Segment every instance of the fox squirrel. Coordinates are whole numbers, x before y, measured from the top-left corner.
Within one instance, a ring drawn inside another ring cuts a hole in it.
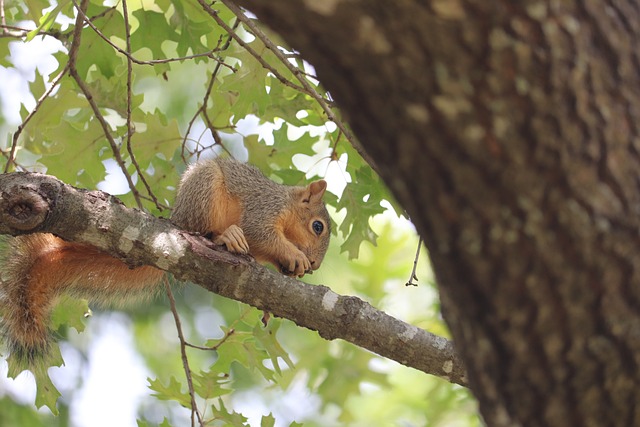
[[[186,230],[210,236],[215,244],[224,245],[233,253],[250,254],[259,262],[272,264],[285,274],[299,277],[320,267],[328,246],[330,235],[330,219],[322,198],[326,188],[325,180],[315,181],[305,187],[284,186],[269,180],[255,167],[230,159],[216,159],[192,164],[184,174],[179,185],[171,219],[174,224]],[[50,313],[58,295],[65,293],[99,303],[119,303],[151,297],[158,293],[164,272],[151,266],[144,266],[132,269],[121,261],[88,245],[65,241],[50,234],[39,233],[9,238],[8,247],[2,255],[3,259],[0,294],[0,306],[2,334],[9,350],[20,363],[31,369],[48,355],[51,349]]]

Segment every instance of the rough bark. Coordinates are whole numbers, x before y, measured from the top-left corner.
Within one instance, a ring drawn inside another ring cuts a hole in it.
[[[411,216],[428,247],[440,287],[445,316],[468,369],[470,381],[487,424],[494,426],[640,425],[640,191],[639,187],[640,59],[640,10],[636,1],[577,1],[396,0],[237,0],[275,30],[314,65],[388,185]]]
[[[450,341],[392,317],[356,297],[336,294],[327,287],[310,285],[265,268],[246,256],[235,256],[212,244],[210,240],[180,230],[166,220],[155,218],[137,210],[125,207],[118,199],[103,192],[77,189],[49,176],[32,173],[0,174],[0,234],[16,235],[35,232],[50,232],[66,240],[89,244],[125,261],[129,266],[151,265],[172,273],[177,279],[196,283],[210,291],[251,305],[315,331],[328,340],[340,338],[403,364],[461,385],[466,385],[464,368]]]

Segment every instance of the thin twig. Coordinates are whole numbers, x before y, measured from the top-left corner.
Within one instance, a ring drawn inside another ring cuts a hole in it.
[[[203,109],[202,114],[203,117],[208,129],[210,130],[215,143],[215,145],[219,145],[223,150],[230,154],[228,150],[224,145],[217,128],[214,127],[212,122],[206,110],[207,109]]]
[[[64,68],[54,79],[50,87],[38,100],[34,108],[25,118],[14,133],[12,139],[12,143],[9,155],[5,167],[4,172],[7,173],[15,163],[15,156],[18,145],[18,141],[19,137],[28,123],[39,110],[44,101],[48,98],[66,74],[69,69],[69,63]]]
[[[138,206],[142,206],[140,195],[135,186],[122,157],[118,145],[115,141],[109,129],[109,125],[99,109],[93,97],[89,88],[79,74],[76,68],[76,61],[78,49],[81,39],[82,27],[83,21],[86,17],[85,11],[89,0],[83,0],[79,6],[75,0],[72,1],[78,12],[76,20],[72,44],[69,55],[69,73],[74,79],[80,88],[92,109],[103,130],[103,132],[112,150],[115,159],[126,179],[133,196]]]
[[[191,400],[191,426],[195,427],[194,413],[197,418],[199,426],[204,426],[200,413],[198,410],[195,398],[195,393],[188,360],[186,352],[186,341],[182,330],[180,318],[177,311],[174,297],[166,275],[165,274],[164,280],[166,291],[169,299],[171,311],[173,315],[180,343],[182,361],[187,381],[188,388]]]
[[[291,82],[283,76],[272,66],[263,59],[261,55],[257,52],[246,42],[230,27],[226,23],[223,19],[219,17],[218,12],[205,2],[205,0],[198,0],[199,3],[204,9],[216,22],[222,28],[243,48],[253,56],[261,65],[272,73],[282,84],[304,93],[306,92],[304,88]],[[242,22],[242,18],[236,14],[236,15]]]
[[[126,85],[127,85],[126,108],[126,147],[133,162],[134,157],[131,146],[131,137],[134,131],[132,126],[131,119],[132,91],[132,72],[131,59],[127,55],[127,80]],[[126,53],[131,53],[130,27],[128,15],[127,0],[122,0],[123,16],[125,31],[125,35]],[[138,167],[135,168],[139,173],[141,175]],[[141,204],[139,207],[142,208]]]
[[[337,161],[338,159],[337,147],[341,137],[343,135],[341,131],[339,131],[337,136],[331,147],[331,152],[330,159],[333,161]]]
[[[251,312],[252,308],[246,305],[243,311],[240,316],[235,319],[231,324],[227,330],[225,334],[215,346],[209,347],[199,346],[185,342],[185,345],[197,349],[208,351],[217,351],[231,336],[235,334],[236,330],[236,325],[241,321]]]
[[[24,38],[29,33],[34,30],[11,25],[0,24],[2,31],[0,34],[0,38]],[[57,30],[53,30],[45,31],[39,30],[37,35],[43,36],[47,36],[52,37],[62,42],[64,42],[68,37],[68,33],[63,33]]]
[[[416,282],[419,280],[416,275],[417,264],[418,262],[421,247],[422,243],[422,239],[420,236],[419,240],[416,253],[414,260],[413,267],[410,278],[409,279],[405,286],[417,286],[419,285],[413,281],[415,280]]]
[[[131,119],[132,115],[132,63],[131,56],[127,54],[127,83],[126,130],[126,146],[132,163],[139,177],[147,192],[152,199],[156,207],[161,210],[162,209],[153,191],[147,181],[144,173],[141,169],[133,152],[131,141],[131,137],[135,131],[133,127]],[[131,52],[131,39],[127,2],[126,0],[122,0],[123,13],[125,29],[126,52],[130,54]],[[138,208],[142,208],[141,203]]]
[[[116,161],[123,173],[127,181],[129,188],[132,192],[138,206],[142,206],[139,193],[136,188],[131,176],[128,172],[125,164],[120,152],[118,145],[115,141],[109,129],[109,125],[101,113],[91,93],[89,88],[79,75],[75,66],[71,66],[69,72],[76,82],[85,96],[102,128],[105,136],[112,150]]]
[[[5,10],[4,0],[0,0],[0,22],[3,28],[2,33],[5,34],[7,33],[6,23]]]
[[[192,348],[207,351],[217,351],[220,347],[222,345],[234,334],[236,330],[232,327],[230,327],[225,334],[215,346],[211,347],[207,347],[195,345],[185,341],[185,345]]]
[[[202,104],[198,109],[188,124],[187,130],[185,133],[181,153],[184,162],[188,164],[188,160],[185,157],[184,153],[188,136],[198,116],[202,113],[206,114],[206,110],[209,98],[213,89],[214,84],[218,74],[224,61],[219,61],[213,71],[203,98]],[[230,34],[229,34],[224,44],[220,47],[220,51],[226,51],[230,45],[232,38]],[[211,125],[209,120],[208,125],[217,144],[216,135],[216,129]],[[240,23],[237,18],[232,27],[233,30],[237,29]],[[235,72],[235,68],[226,65]],[[208,116],[206,116],[207,120]]]
[[[89,18],[89,22],[92,22],[101,18],[107,15],[108,14],[113,12],[117,10],[116,6],[111,6],[98,14],[93,16],[94,17]]]

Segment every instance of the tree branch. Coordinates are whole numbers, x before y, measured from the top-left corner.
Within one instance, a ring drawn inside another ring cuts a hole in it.
[[[210,240],[183,231],[173,226],[168,220],[155,218],[137,210],[125,207],[118,199],[103,192],[77,189],[47,175],[20,172],[0,175],[0,234],[18,235],[35,232],[49,232],[66,240],[90,244],[122,260],[131,266],[151,265],[171,273],[179,280],[194,282],[214,293],[237,300],[287,319],[299,325],[318,332],[324,338],[330,340],[340,338],[403,364],[461,385],[467,385],[464,368],[454,349],[452,342],[392,317],[356,297],[336,294],[327,287],[310,285],[264,268],[248,257],[235,256],[212,244]]]

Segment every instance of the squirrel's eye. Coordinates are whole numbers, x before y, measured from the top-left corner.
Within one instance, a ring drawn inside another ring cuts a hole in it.
[[[317,220],[312,223],[312,225],[313,231],[318,235],[319,235],[323,232],[324,228],[324,226],[322,222]]]

